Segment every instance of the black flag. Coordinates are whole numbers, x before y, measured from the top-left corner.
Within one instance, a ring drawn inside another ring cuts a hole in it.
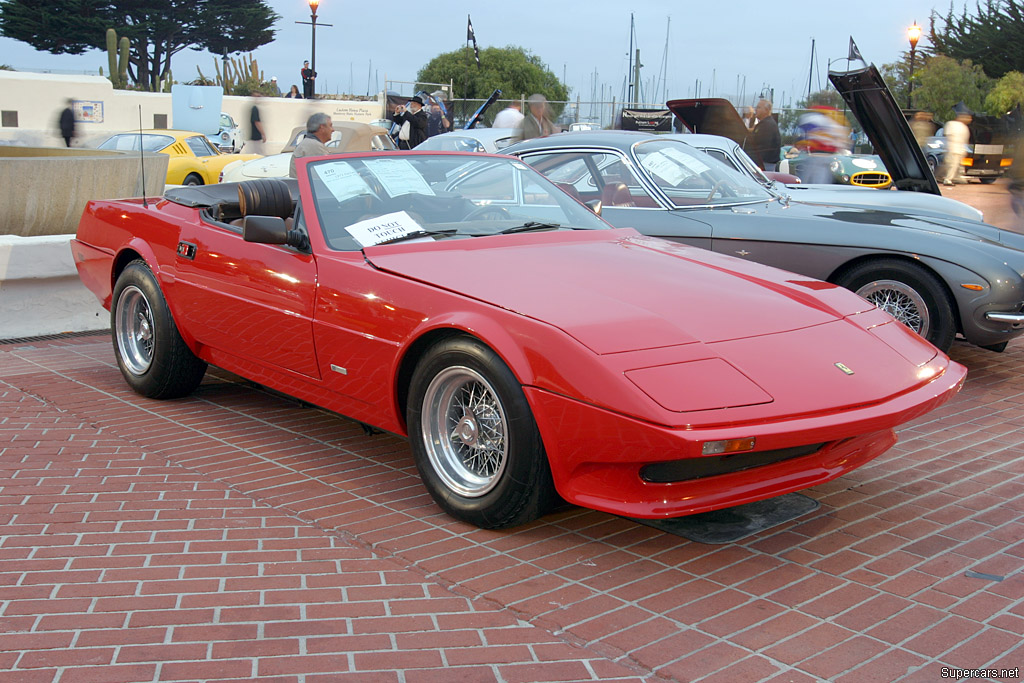
[[[850,38],[848,60],[858,60],[862,62],[865,61],[854,41],[851,35]]]
[[[467,15],[468,26],[467,27],[467,42],[472,41],[477,67],[480,67],[480,58],[474,29],[469,15]]]

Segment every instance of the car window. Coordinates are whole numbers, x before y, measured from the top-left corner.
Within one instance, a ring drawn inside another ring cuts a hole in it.
[[[397,148],[394,142],[390,136],[386,134],[378,134],[371,137],[371,149],[375,151],[395,150]]]
[[[129,133],[114,135],[99,145],[97,149],[124,151],[138,151],[140,136],[142,140],[142,147],[143,151],[155,152],[161,150],[174,143],[174,137],[164,135]]]
[[[329,159],[309,163],[306,168],[321,229],[330,248],[342,251],[359,250],[366,245],[366,226],[396,224],[396,229],[428,232],[424,239],[444,239],[491,236],[507,229],[532,229],[533,223],[554,224],[553,228],[600,229],[609,227],[603,221],[522,162],[506,158],[427,154],[401,158],[386,155]]]
[[[234,126],[234,122],[232,118],[227,113],[222,113],[220,117],[220,124],[219,124],[222,129],[229,129]]]
[[[203,136],[194,136],[185,139],[186,143],[192,151],[198,157],[216,156],[219,153],[212,147],[207,139]]]
[[[549,150],[549,151],[523,155],[524,160],[572,195],[584,202],[599,199],[604,207],[614,207],[629,208],[658,206],[657,202],[647,191],[638,179],[629,160],[617,153],[603,151]]]
[[[638,161],[649,177],[670,199],[676,206],[713,205],[726,205],[745,202],[770,200],[773,196],[749,177],[740,173],[728,165],[681,142],[670,140],[652,140],[634,144],[633,151]]]

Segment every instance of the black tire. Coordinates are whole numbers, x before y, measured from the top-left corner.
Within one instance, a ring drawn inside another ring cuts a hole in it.
[[[118,278],[113,291],[111,307],[111,324],[113,343],[118,365],[127,383],[134,391],[149,398],[162,399],[176,398],[190,394],[200,383],[208,365],[192,353],[181,337],[154,275],[143,260],[135,260],[128,264]]]
[[[933,176],[937,175],[938,169],[938,163],[936,157],[929,155],[926,157],[927,164],[933,175]]]
[[[544,446],[521,385],[497,354],[477,340],[463,336],[447,338],[430,348],[419,362],[410,382],[407,416],[412,451],[423,482],[436,503],[450,515],[483,528],[499,528],[523,524],[542,516],[557,499]]]
[[[196,186],[204,184],[202,177],[194,173],[189,173],[184,179],[182,184],[186,186]]]
[[[950,348],[956,333],[956,324],[952,302],[943,284],[935,275],[918,265],[897,259],[884,258],[861,263],[839,277],[837,283],[870,301],[925,338],[944,352]]]
[[[995,177],[981,177],[983,178],[979,178],[980,182],[984,184],[992,184],[996,182],[997,178]]]

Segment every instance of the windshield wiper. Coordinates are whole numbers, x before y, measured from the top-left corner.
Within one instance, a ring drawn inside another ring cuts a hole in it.
[[[445,230],[428,231],[422,230],[397,236],[372,245],[377,246],[396,243],[404,241],[437,235],[449,235],[458,232],[454,229],[443,229]]]
[[[561,224],[542,222],[530,221],[523,224],[502,230],[493,234],[507,234],[537,230],[557,229],[562,227]]]

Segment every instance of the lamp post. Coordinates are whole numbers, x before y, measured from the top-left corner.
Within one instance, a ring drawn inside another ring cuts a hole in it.
[[[308,4],[311,12],[311,22],[304,22],[296,21],[297,24],[307,24],[311,25],[311,70],[316,74],[316,29],[318,21],[317,10],[321,0],[308,0]],[[334,25],[321,23],[320,25],[329,27]]]
[[[910,45],[910,61],[908,85],[908,94],[907,105],[908,109],[912,109],[912,96],[914,84],[913,80],[915,64],[915,56],[916,46],[921,35],[922,29],[915,21],[912,26],[907,28],[907,34]]]

